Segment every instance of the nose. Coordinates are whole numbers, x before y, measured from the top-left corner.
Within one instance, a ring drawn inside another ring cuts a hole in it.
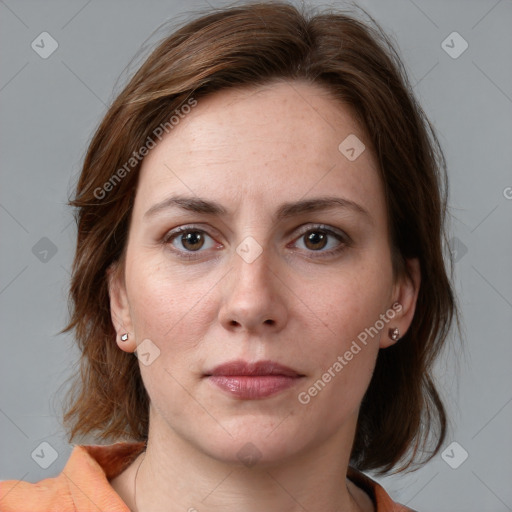
[[[230,331],[239,331],[248,332],[255,335],[267,335],[274,334],[283,329],[287,322],[288,314],[288,309],[285,301],[286,287],[279,275],[278,262],[273,264],[269,257],[268,250],[263,250],[262,254],[255,260],[249,263],[236,253],[233,256],[233,266],[224,283],[223,294],[224,299],[219,312],[219,321],[224,328]]]

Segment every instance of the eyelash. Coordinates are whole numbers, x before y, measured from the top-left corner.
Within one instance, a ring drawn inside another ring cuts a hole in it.
[[[335,238],[341,243],[337,248],[326,251],[307,251],[313,253],[320,253],[311,257],[316,258],[324,258],[331,257],[340,253],[347,248],[351,246],[352,240],[344,233],[335,231],[324,225],[318,224],[304,229],[294,241],[295,242],[309,233],[319,232]],[[177,228],[165,234],[162,241],[166,246],[172,246],[172,243],[177,237],[186,233],[201,233],[213,239],[206,230],[190,225]],[[202,251],[184,251],[174,248],[169,249],[183,259],[190,260],[197,259]]]

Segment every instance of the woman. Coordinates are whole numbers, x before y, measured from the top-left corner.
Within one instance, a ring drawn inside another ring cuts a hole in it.
[[[60,476],[34,484],[12,481],[1,483],[2,510],[208,511],[212,510],[405,511],[361,470],[402,471],[436,453],[445,439],[446,415],[431,376],[432,365],[447,336],[455,308],[442,254],[445,176],[444,161],[434,134],[412,95],[398,57],[381,32],[341,13],[308,15],[287,4],[271,2],[219,10],[196,19],[166,38],[153,52],[111,106],[90,144],[72,205],[77,208],[78,238],[71,289],[74,310],[67,330],[74,330],[82,353],[80,376],[72,391],[65,419],[71,438],[91,434],[111,445],[78,444]]]

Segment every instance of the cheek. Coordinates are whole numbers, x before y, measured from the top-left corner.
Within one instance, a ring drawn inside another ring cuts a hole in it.
[[[214,311],[208,298],[208,293],[215,281],[214,276],[205,275],[204,279],[191,279],[187,269],[179,270],[168,268],[165,262],[152,265],[146,261],[144,265],[135,263],[129,268],[131,279],[127,284],[128,293],[131,298],[130,305],[130,312],[137,341],[149,338],[162,349],[169,345],[165,340],[172,340],[173,350],[194,347],[199,334],[212,319]]]
[[[343,396],[350,401],[345,404],[350,408],[356,408],[370,381],[378,352],[380,336],[387,336],[387,330],[392,319],[388,312],[392,286],[392,275],[391,268],[383,264],[362,266],[349,272],[333,273],[329,280],[323,280],[323,287],[314,292],[311,287],[304,286],[300,292],[308,299],[308,304],[315,313],[317,328],[314,336],[309,323],[310,338],[314,341],[309,343],[309,354],[314,367],[313,376],[307,383],[312,386],[304,390],[311,399],[321,393],[325,399],[318,402],[330,403],[331,398],[336,401],[336,395]]]
[[[185,272],[169,268],[165,263],[160,262],[150,265],[147,258],[143,265],[138,265],[134,261],[129,269],[130,280],[126,283],[130,301],[130,312],[137,344],[149,339],[158,349],[150,348],[157,355],[148,366],[142,358],[139,367],[144,384],[154,406],[158,408],[165,404],[164,409],[168,408],[168,412],[178,416],[186,411],[198,412],[188,394],[183,392],[183,384],[189,389],[191,372],[203,366],[205,354],[198,348],[205,337],[208,327],[214,319],[215,311],[208,294],[214,280],[206,276],[202,279],[188,279]]]
[[[363,263],[335,272],[330,272],[328,276],[317,281],[315,288],[310,282],[303,285],[297,293],[306,298],[307,302],[324,327],[323,331],[329,339],[348,341],[357,337],[359,333],[372,326],[389,307],[392,294],[392,276],[391,265],[386,265],[384,260],[376,263]]]

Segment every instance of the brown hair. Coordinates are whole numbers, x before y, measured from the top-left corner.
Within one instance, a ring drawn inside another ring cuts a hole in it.
[[[407,334],[395,345],[379,352],[374,374],[361,406],[351,462],[356,468],[388,471],[400,463],[399,471],[411,466],[433,441],[432,457],[439,449],[446,435],[446,414],[431,376],[432,364],[443,346],[456,309],[443,258],[444,219],[446,207],[446,172],[444,158],[433,130],[413,96],[402,64],[389,40],[372,19],[370,25],[341,12],[305,13],[286,3],[276,2],[244,5],[206,13],[178,29],[159,44],[113,102],[90,143],[72,204],[76,209],[78,236],[70,290],[72,305],[71,320],[63,332],[74,330],[81,355],[80,372],[68,394],[63,423],[69,427],[71,441],[77,434],[93,434],[100,439],[147,440],[149,399],[140,376],[137,358],[117,348],[110,312],[106,270],[123,257],[140,164],[139,149],[147,145],[155,130],[186,104],[224,88],[261,85],[277,80],[301,80],[320,85],[353,111],[366,133],[379,165],[386,198],[395,272],[405,272],[404,258],[420,258],[421,282],[415,315]]]

